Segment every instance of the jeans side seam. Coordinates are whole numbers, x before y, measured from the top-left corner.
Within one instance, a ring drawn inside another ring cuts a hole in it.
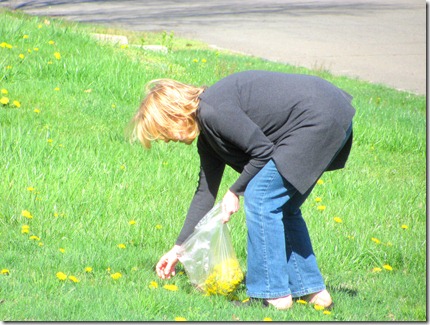
[[[261,229],[263,234],[264,242],[264,252],[265,280],[266,288],[267,292],[270,292],[270,286],[269,271],[267,267],[268,263],[267,262],[267,246],[264,227],[264,222],[262,222],[263,216],[262,216],[264,204],[260,204],[259,215],[259,219],[261,223]],[[277,169],[276,172],[272,172],[271,178],[267,180],[266,187],[263,192],[262,199],[263,203],[266,199],[267,195],[270,191],[268,191],[268,190],[273,182],[274,178],[276,177]],[[276,170],[276,165],[275,168]]]

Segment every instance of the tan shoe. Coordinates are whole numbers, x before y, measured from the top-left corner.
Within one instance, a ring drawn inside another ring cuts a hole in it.
[[[322,290],[322,291],[310,294],[303,297],[303,300],[307,301],[308,303],[318,305],[323,307],[326,309],[331,309],[335,306],[330,295],[328,291],[326,290]]]

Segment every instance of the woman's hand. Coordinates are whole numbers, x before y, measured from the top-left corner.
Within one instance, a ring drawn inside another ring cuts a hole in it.
[[[177,253],[180,247],[179,245],[175,245],[171,250],[162,256],[156,266],[156,272],[159,277],[163,279],[169,279],[176,274],[176,272],[175,267],[179,260],[177,256]]]
[[[229,221],[231,215],[239,210],[239,196],[229,190],[228,190],[223,199],[221,204],[223,213],[225,214],[225,218],[224,216],[223,221],[225,223]]]

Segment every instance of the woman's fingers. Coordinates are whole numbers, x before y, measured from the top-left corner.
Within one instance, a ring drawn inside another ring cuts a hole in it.
[[[161,278],[163,278],[164,274],[165,262],[164,260],[160,260],[157,264],[156,267],[156,271],[157,275]]]
[[[229,222],[230,218],[231,215],[227,213],[225,213],[224,212],[222,220],[224,224],[225,223]]]
[[[178,248],[175,246],[172,250],[167,253],[162,257],[160,259],[156,266],[156,272],[159,277],[163,279],[169,279],[170,277],[175,275],[175,268],[178,261],[177,255],[176,251],[177,253]]]
[[[223,218],[223,222],[225,223],[229,221],[231,215],[239,210],[239,197],[235,194],[229,190],[228,190],[224,197],[223,198],[221,206],[222,206],[222,210],[225,215]]]

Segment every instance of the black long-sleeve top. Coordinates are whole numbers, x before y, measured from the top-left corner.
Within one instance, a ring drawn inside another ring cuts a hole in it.
[[[325,171],[343,168],[349,155],[352,141],[352,135],[334,161],[330,163],[345,138],[355,112],[351,104],[352,96],[328,82],[315,76],[263,71],[246,71],[233,74],[219,81],[201,93],[197,116],[200,129],[197,145],[200,161],[199,182],[182,229],[175,244],[180,245],[193,231],[195,226],[214,204],[225,166],[228,165],[241,174],[229,189],[239,195],[243,195],[248,183],[269,160],[273,159],[280,174],[300,192],[305,193]]]

